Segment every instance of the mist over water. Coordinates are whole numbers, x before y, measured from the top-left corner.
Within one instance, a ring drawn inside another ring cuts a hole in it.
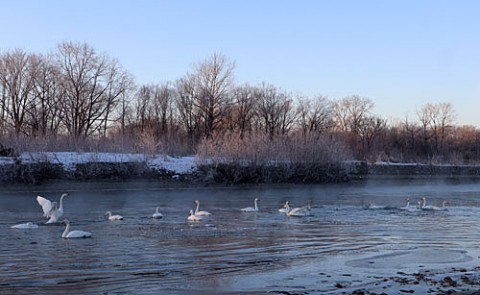
[[[394,274],[398,271],[413,272],[422,269],[437,269],[478,265],[479,247],[480,186],[478,182],[433,180],[375,181],[337,185],[293,185],[246,187],[166,188],[153,182],[95,183],[64,182],[40,186],[11,186],[0,191],[0,243],[2,247],[0,254],[0,293],[26,292],[40,294],[124,292],[137,294],[159,292],[179,295],[191,291],[216,293],[295,291],[326,292],[335,290],[335,282],[342,280],[364,282],[375,276]],[[35,198],[39,194],[57,202],[62,192],[71,193],[64,200],[64,217],[70,220],[72,229],[86,230],[94,234],[92,239],[70,240],[61,239],[64,225],[42,225],[45,220]],[[412,204],[425,195],[429,204],[440,206],[443,200],[449,200],[449,210],[430,212],[423,211],[407,212],[396,209],[405,205],[405,198],[410,197]],[[289,218],[277,211],[287,199],[293,207],[303,206],[312,201],[312,217]],[[187,223],[188,210],[195,209],[195,199],[201,200],[200,209],[212,212],[212,216],[198,223]],[[42,226],[34,230],[10,229],[11,225],[32,221]],[[253,206],[254,197],[260,198],[258,213],[242,213],[239,208]],[[104,213],[109,210],[124,217],[123,221],[114,222],[105,220]],[[363,208],[370,202],[391,208],[375,210]],[[156,221],[150,217],[158,205],[164,217]]]

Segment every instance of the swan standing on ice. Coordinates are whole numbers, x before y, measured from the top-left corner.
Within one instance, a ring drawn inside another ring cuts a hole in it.
[[[68,193],[63,193],[60,198],[59,204],[60,204],[58,208],[56,202],[52,202],[49,200],[43,197],[39,196],[36,197],[37,201],[42,208],[45,217],[49,218],[49,220],[45,223],[49,224],[52,223],[56,223],[60,217],[62,217],[64,212],[63,207],[63,198],[69,195]]]
[[[291,209],[288,203],[286,203],[285,206],[287,216],[298,217],[310,216],[311,214],[310,202],[307,206],[302,207],[298,207]]]
[[[254,207],[250,207],[242,208],[241,211],[246,212],[256,212],[260,211],[258,209],[258,205],[257,203],[259,199],[257,198],[255,198],[254,201]]]
[[[194,215],[199,216],[207,216],[211,215],[211,213],[207,211],[200,211],[199,208],[200,204],[199,200],[195,200],[194,204],[195,203],[197,205],[195,210]]]
[[[12,229],[37,229],[38,227],[38,225],[31,222],[26,222],[28,223],[24,223],[11,226]]]
[[[194,214],[193,210],[190,210],[189,213],[187,220],[190,221],[201,221],[202,219],[202,217],[195,214]]]
[[[63,233],[62,234],[62,238],[69,238],[67,239],[74,238],[89,238],[93,235],[89,232],[78,230],[74,230],[70,231],[70,224],[69,220],[66,219],[62,222],[67,225]]]
[[[159,207],[156,207],[156,209],[152,216],[152,218],[156,218],[158,219],[163,217],[162,213],[159,212]]]
[[[123,217],[120,215],[112,215],[111,211],[107,211],[104,215],[109,217],[107,218],[112,221],[119,220],[123,220]]]

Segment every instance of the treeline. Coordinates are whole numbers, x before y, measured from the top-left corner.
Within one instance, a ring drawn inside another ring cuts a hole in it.
[[[28,151],[95,151],[157,153],[176,155],[198,154],[215,162],[254,163],[322,163],[354,160],[443,163],[476,163],[480,158],[480,132],[473,126],[456,126],[456,115],[450,103],[426,104],[417,111],[417,118],[405,118],[403,122],[390,122],[374,113],[374,104],[371,99],[354,95],[335,100],[321,95],[309,97],[287,91],[266,82],[257,85],[235,84],[235,64],[223,55],[215,54],[196,64],[179,80],[146,85],[137,85],[132,75],[115,59],[100,53],[87,44],[63,42],[51,54],[32,53],[19,49],[0,52],[0,142],[5,149],[12,149],[17,152]]]

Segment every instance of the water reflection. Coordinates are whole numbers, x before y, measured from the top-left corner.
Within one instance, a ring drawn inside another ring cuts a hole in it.
[[[118,184],[106,183],[65,183],[34,187],[8,187],[0,193],[0,228],[0,239],[2,247],[0,254],[0,284],[7,293],[21,292],[59,294],[71,291],[86,293],[116,292],[147,293],[162,290],[168,293],[183,293],[190,290],[198,291],[237,292],[245,291],[270,292],[280,286],[291,289],[317,290],[331,286],[330,280],[319,284],[318,273],[359,272],[421,267],[474,263],[478,256],[479,189],[476,183],[446,183],[417,181],[321,186],[278,186],[227,188],[165,188],[152,183],[138,182]],[[41,209],[34,199],[38,193],[55,198],[67,190],[71,196],[64,202],[65,215],[72,223],[72,227],[93,232],[93,238],[73,241],[61,239],[62,225],[41,226],[36,230],[12,230],[11,225],[26,221],[44,222]],[[404,206],[406,197],[416,200],[425,195],[431,204],[439,204],[447,198],[451,206],[448,211],[434,212],[409,212],[397,210],[367,210],[362,207],[369,202],[396,207]],[[312,216],[301,218],[288,218],[277,211],[287,199],[293,206],[302,206],[312,199]],[[195,199],[201,200],[201,208],[214,214],[195,224],[187,222],[188,211],[193,208]],[[306,273],[299,287],[291,280],[282,285],[272,283],[302,272]],[[251,206],[254,197],[260,197],[259,212],[251,213],[240,212],[240,208]],[[109,210],[121,214],[125,220],[116,222],[109,221],[102,215]],[[159,221],[150,217],[157,206],[165,216]]]

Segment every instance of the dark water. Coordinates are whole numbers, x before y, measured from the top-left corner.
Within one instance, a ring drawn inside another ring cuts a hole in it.
[[[347,281],[360,284],[377,277],[397,272],[478,265],[480,238],[480,184],[473,182],[448,182],[437,180],[415,181],[380,181],[348,185],[306,186],[302,185],[230,188],[163,188],[154,183],[139,182],[119,183],[60,183],[41,186],[7,187],[0,190],[0,293],[55,294],[75,293],[110,294],[259,293],[275,293],[285,291],[319,293],[334,291],[336,282]],[[42,212],[34,197],[39,194],[56,201],[63,191],[71,194],[64,201],[65,217],[70,220],[72,229],[86,230],[94,234],[92,239],[70,240],[61,239],[64,225],[43,225]],[[362,207],[370,201],[395,208],[404,206],[406,197],[410,197],[413,203],[424,195],[432,205],[440,205],[443,200],[449,200],[449,211],[423,212],[404,212],[396,209],[368,210]],[[294,206],[302,206],[312,201],[312,217],[288,218],[276,210],[287,200]],[[187,215],[195,199],[201,200],[201,208],[214,214],[202,222],[188,223]],[[10,229],[13,224],[32,221],[40,225],[39,229],[29,230]],[[253,205],[254,197],[260,197],[258,213],[242,213],[238,209]],[[107,221],[103,215],[108,210],[125,217],[123,221]],[[156,206],[160,206],[164,219],[153,220],[151,216]]]

